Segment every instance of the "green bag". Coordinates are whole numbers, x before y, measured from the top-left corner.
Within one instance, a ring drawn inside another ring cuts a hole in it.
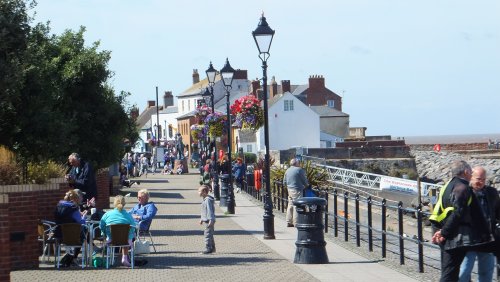
[[[104,262],[102,257],[94,256],[92,259],[92,264],[94,268],[104,267],[102,266],[104,266]]]

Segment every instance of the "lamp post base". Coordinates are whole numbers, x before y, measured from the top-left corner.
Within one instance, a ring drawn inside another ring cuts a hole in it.
[[[274,215],[272,209],[272,205],[270,202],[269,194],[265,194],[264,213],[263,217],[264,229],[264,239],[275,239],[274,224]]]
[[[227,207],[227,213],[230,214],[235,214],[235,203],[234,194],[233,185],[229,184],[228,189]]]
[[[214,192],[214,196],[215,200],[220,201],[220,190],[219,179],[217,175],[218,174],[214,174],[214,178],[213,182],[214,184],[213,190]]]
[[[275,239],[274,230],[274,215],[272,214],[268,215],[266,212],[263,217],[264,227],[264,239]]]

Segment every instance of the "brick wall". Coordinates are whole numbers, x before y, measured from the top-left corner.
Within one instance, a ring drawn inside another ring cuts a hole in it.
[[[10,240],[8,245],[10,248],[11,270],[26,269],[38,268],[39,249],[37,239],[37,218],[39,214],[37,210],[37,198],[38,192],[32,191],[25,192],[21,192],[9,193],[9,207],[8,214],[9,218]]]
[[[109,169],[100,169],[96,174],[97,189],[97,193],[96,208],[99,209],[108,209],[110,205],[109,199],[110,195],[110,184],[111,182],[109,174]]]
[[[37,226],[38,219],[54,220],[54,210],[58,202],[70,188],[68,184],[62,179],[55,179],[51,183],[44,185],[18,185],[0,186],[0,244],[5,247],[0,248],[0,281],[9,281],[9,276],[10,270],[27,269],[39,268],[40,243],[37,240],[38,233]],[[96,206],[100,209],[105,209],[109,208],[109,179],[108,170],[104,169],[99,171],[96,175],[98,195]],[[3,277],[7,274],[7,278]]]
[[[9,245],[10,234],[9,230],[8,205],[8,195],[4,194],[0,194],[0,245],[2,246],[0,249],[0,281],[10,281],[10,250],[7,246]]]

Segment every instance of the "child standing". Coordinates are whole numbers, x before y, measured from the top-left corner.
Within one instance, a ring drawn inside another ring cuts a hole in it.
[[[206,185],[201,185],[198,190],[199,195],[203,198],[201,205],[201,213],[200,226],[204,223],[206,224],[204,234],[205,243],[206,247],[202,254],[208,254],[213,253],[216,251],[214,239],[214,225],[216,220],[215,216],[214,199],[212,196],[208,195],[209,191],[209,187]]]

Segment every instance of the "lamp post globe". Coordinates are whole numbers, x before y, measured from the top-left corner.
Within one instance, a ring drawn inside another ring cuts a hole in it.
[[[231,66],[227,58],[224,67],[220,71],[222,81],[226,91],[226,104],[227,122],[228,124],[227,129],[228,151],[229,172],[228,173],[228,187],[227,210],[230,215],[235,213],[234,193],[232,185],[232,174],[231,170],[232,164],[232,150],[231,127],[230,99],[230,91],[232,87],[232,83],[234,76],[235,70]]]
[[[271,194],[270,167],[269,140],[269,129],[268,106],[267,77],[267,60],[270,56],[269,51],[275,31],[270,28],[263,13],[258,24],[258,26],[252,33],[259,52],[259,57],[262,61],[263,77],[263,95],[264,117],[264,130],[265,152],[265,159],[263,177],[265,185],[264,208],[263,223],[264,221],[264,239],[275,239],[274,228],[274,220],[272,200]]]
[[[217,72],[214,68],[211,61],[209,67],[206,71],[207,79],[210,90],[208,93],[208,87],[203,96],[204,96],[205,100],[209,96],[212,113],[215,113],[214,92],[213,87],[215,83],[215,79]],[[214,162],[213,169],[211,173],[213,177],[213,184],[214,196],[215,200],[220,200],[220,189],[218,175],[218,167],[217,152],[216,139],[213,135],[211,142],[213,142]]]

